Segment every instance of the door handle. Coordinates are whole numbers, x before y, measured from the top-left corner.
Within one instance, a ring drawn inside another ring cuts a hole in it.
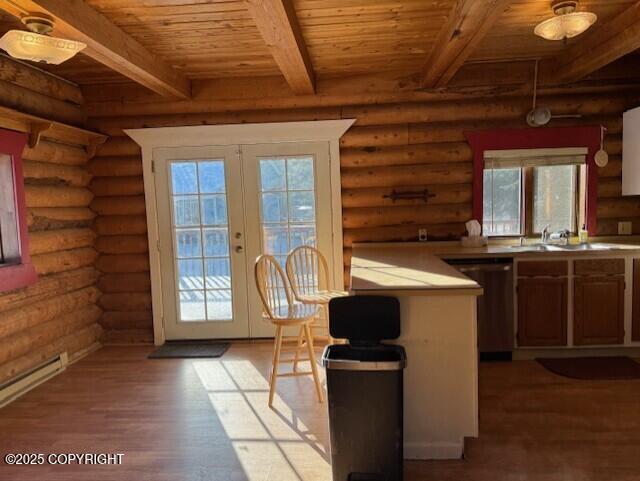
[[[243,251],[243,246],[238,245],[238,246],[234,247],[236,248],[234,249],[236,253],[242,253]]]

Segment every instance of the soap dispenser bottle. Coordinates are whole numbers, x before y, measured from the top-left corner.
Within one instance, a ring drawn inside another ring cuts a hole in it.
[[[584,223],[583,225],[579,232],[579,243],[582,244],[586,244],[588,241],[588,232]]]

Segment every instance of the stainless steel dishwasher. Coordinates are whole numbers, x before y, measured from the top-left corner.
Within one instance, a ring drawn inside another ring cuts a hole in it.
[[[478,338],[478,342],[481,360],[510,360],[514,345],[514,313],[513,290],[513,258],[475,258],[473,259],[444,259],[451,265],[468,277],[474,280],[483,287],[484,293],[477,298]]]

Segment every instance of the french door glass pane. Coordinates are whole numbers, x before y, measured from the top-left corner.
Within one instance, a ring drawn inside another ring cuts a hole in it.
[[[177,256],[179,258],[185,258],[202,257],[201,240],[200,229],[176,229]]]
[[[204,291],[179,291],[180,307],[180,321],[200,321],[206,318],[206,312],[204,298]]]
[[[188,226],[196,226],[200,224],[200,213],[198,207],[198,196],[180,196],[174,198],[174,207],[175,225],[179,227]]]
[[[224,160],[201,160],[199,161],[175,161],[170,164],[173,214],[172,218],[175,243],[179,308],[179,321],[231,321],[233,317],[228,227],[227,200],[225,186]]]
[[[264,222],[271,223],[288,222],[287,192],[268,192],[266,193],[262,193],[262,216]]]
[[[201,201],[202,224],[207,225],[226,225],[227,213],[226,196],[223,194],[217,194],[215,195],[210,195],[202,196]]]
[[[316,242],[316,226],[314,160],[311,156],[296,157],[268,158],[260,159],[259,167],[261,196],[261,228],[263,253],[275,255],[277,260],[284,266],[287,253],[294,248],[304,244],[315,246]]]
[[[202,261],[199,259],[178,259],[178,268],[179,290],[187,290],[202,289],[204,286],[203,270]]]

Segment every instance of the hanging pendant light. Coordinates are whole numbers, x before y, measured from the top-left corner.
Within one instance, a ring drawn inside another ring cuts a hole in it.
[[[5,33],[0,39],[0,48],[6,51],[10,56],[18,59],[57,65],[71,58],[87,46],[86,44],[77,41],[52,37],[48,35],[53,29],[54,24],[53,20],[41,14],[24,16],[21,20],[29,31],[11,30]]]
[[[539,36],[547,40],[565,40],[581,34],[593,25],[597,20],[597,15],[590,12],[577,12],[578,0],[555,0],[551,2],[551,7],[556,16],[542,22],[535,27],[534,33]]]
[[[533,101],[532,110],[529,111],[526,117],[527,124],[531,127],[541,127],[547,125],[552,119],[567,118],[581,118],[582,114],[573,114],[553,115],[549,107],[541,106],[537,106],[537,97],[538,79],[539,61],[536,59],[534,69],[533,94]]]

